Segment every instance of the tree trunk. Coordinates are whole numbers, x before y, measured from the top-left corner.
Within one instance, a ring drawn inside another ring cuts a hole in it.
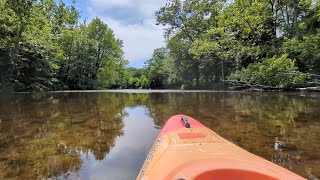
[[[298,2],[295,0],[292,2],[294,3],[293,7],[294,9],[293,26],[295,33],[295,37],[299,37],[300,36],[298,28]]]
[[[199,88],[200,86],[200,70],[199,63],[197,60],[196,67],[196,87]]]
[[[5,79],[4,75],[2,74],[0,74],[0,87],[2,87],[6,86]]]
[[[222,75],[221,73],[222,77],[221,75],[223,82],[225,80],[224,73],[224,63],[225,62],[221,61],[221,71]]]

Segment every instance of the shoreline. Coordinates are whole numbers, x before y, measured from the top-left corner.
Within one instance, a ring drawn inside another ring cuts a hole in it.
[[[303,93],[319,93],[320,89],[319,88],[315,89],[310,89],[300,88],[302,89],[288,90],[264,90],[258,89],[236,90],[192,90],[170,89],[117,89],[95,90],[67,90],[53,91],[31,92],[0,92],[0,94],[21,94],[42,93],[97,93],[101,92],[110,93],[124,93],[139,94],[160,93]]]

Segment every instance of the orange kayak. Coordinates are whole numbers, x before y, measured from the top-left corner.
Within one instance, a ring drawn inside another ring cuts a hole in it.
[[[146,180],[155,179],[172,179],[174,180],[183,179],[187,180],[196,179],[229,179],[270,180],[280,179],[293,180],[304,179],[304,178],[286,169],[246,151],[223,138],[193,118],[183,115],[177,115],[170,118],[159,134],[148,155],[137,177],[138,180],[142,179]]]

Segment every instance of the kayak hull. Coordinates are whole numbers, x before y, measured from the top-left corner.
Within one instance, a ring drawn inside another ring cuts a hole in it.
[[[177,115],[170,118],[159,134],[136,179],[224,179],[275,179],[305,179],[271,162],[252,154],[228,141],[209,129],[193,118],[183,115]]]

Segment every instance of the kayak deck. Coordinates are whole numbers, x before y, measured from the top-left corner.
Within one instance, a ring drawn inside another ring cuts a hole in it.
[[[170,118],[159,134],[137,178],[138,179],[263,179],[303,179],[303,178],[275,164],[248,152],[223,138],[194,119],[190,117],[182,115],[177,115]]]

